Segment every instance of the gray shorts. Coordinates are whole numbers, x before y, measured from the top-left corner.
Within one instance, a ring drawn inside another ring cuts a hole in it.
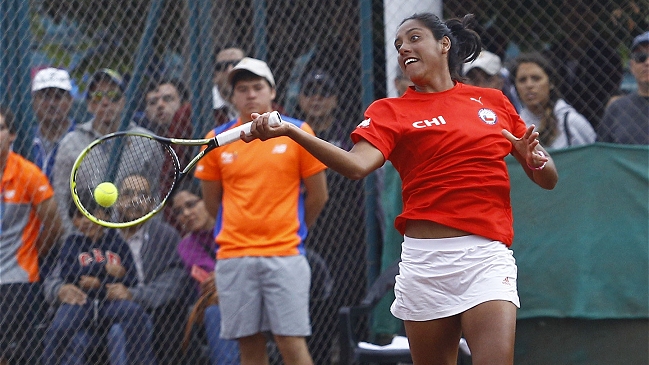
[[[221,323],[221,339],[235,339],[269,331],[275,335],[304,337],[311,334],[309,311],[310,267],[304,255],[284,257],[247,257],[218,260],[216,266],[216,281],[222,318]]]

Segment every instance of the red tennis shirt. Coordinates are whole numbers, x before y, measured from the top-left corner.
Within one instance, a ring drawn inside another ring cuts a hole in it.
[[[510,200],[510,188],[509,177],[504,157],[512,152],[514,146],[501,133],[502,129],[507,129],[519,138],[525,133],[526,126],[509,101],[499,90],[475,87],[459,83],[451,89],[437,93],[421,93],[409,88],[402,97],[381,99],[370,105],[366,111],[364,120],[352,133],[352,138],[355,143],[363,138],[381,151],[385,158],[391,161],[402,178],[403,212],[395,219],[395,228],[404,235],[406,220],[429,220],[511,245],[513,238],[513,221]]]

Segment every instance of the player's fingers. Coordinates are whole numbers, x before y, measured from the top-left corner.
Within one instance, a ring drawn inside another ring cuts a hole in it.
[[[533,124],[527,128],[525,133],[522,138],[526,140],[529,139],[532,134],[536,132],[534,132],[535,128],[535,125]]]
[[[520,139],[514,136],[511,132],[506,129],[502,129],[501,134],[511,142],[513,143],[519,140],[521,140]]]

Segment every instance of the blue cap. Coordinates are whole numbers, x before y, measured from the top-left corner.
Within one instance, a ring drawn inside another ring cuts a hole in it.
[[[632,44],[631,49],[632,53],[639,45],[644,44],[649,44],[649,31],[635,37]]]

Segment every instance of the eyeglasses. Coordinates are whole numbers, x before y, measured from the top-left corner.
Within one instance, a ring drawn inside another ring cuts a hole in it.
[[[637,63],[644,63],[649,57],[649,53],[645,53],[640,52],[636,53],[632,53],[631,57],[633,61],[634,61]]]
[[[216,62],[215,67],[215,71],[220,72],[227,70],[229,66],[235,66],[241,60],[230,60],[226,61],[222,61]]]
[[[176,207],[172,210],[172,214],[175,216],[179,216],[184,213],[185,210],[194,208],[201,200],[202,199],[196,199],[192,200],[189,200],[185,202],[180,206]]]
[[[120,91],[112,90],[104,92],[105,91],[96,91],[89,94],[89,97],[91,101],[96,103],[101,102],[104,97],[108,97],[108,99],[112,102],[116,102],[120,100],[124,94]]]

